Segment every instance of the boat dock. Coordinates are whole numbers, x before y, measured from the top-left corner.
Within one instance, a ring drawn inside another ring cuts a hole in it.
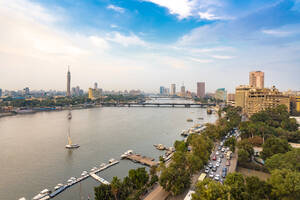
[[[47,200],[53,198],[70,187],[90,177],[91,177],[100,182],[103,184],[110,184],[109,182],[102,178],[96,175],[96,173],[98,173],[110,167],[119,163],[119,161],[117,160],[111,159],[108,164],[101,164],[100,168],[98,168],[94,167],[91,171],[90,173],[82,174],[81,177],[77,178],[74,178],[71,182],[67,181],[69,182],[58,189],[56,190],[55,190],[49,194],[41,198],[38,199],[41,200]]]
[[[158,162],[156,162],[155,163],[154,158],[146,157],[147,156],[142,156],[138,154],[135,154],[131,153],[133,154],[128,154],[122,157],[123,159],[127,159],[132,161],[136,163],[140,163],[147,166],[151,166],[150,167],[158,165]]]
[[[90,173],[90,176],[96,180],[103,184],[109,185],[110,183],[104,179],[98,176],[94,173]]]

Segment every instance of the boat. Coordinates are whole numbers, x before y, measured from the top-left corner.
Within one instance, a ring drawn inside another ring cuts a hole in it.
[[[106,167],[104,166],[107,164],[103,163],[101,165],[100,163],[100,168]]]
[[[70,129],[69,127],[68,136],[68,143],[65,147],[65,148],[70,149],[75,149],[81,147],[77,144],[73,144],[71,140],[70,133]]]
[[[39,200],[47,196],[52,192],[47,189],[45,189],[43,190],[37,195],[33,197],[33,200]]]
[[[116,161],[114,158],[111,158],[109,161],[109,163],[112,163]]]
[[[54,190],[58,190],[59,188],[63,187],[63,184],[60,183],[58,184],[54,187]]]
[[[204,118],[202,117],[197,118],[200,120],[204,120]]]
[[[92,172],[98,170],[98,168],[97,167],[93,167],[90,171]]]
[[[87,175],[89,173],[87,171],[83,171],[81,175],[82,177]]]
[[[193,119],[189,118],[188,117],[187,122],[193,122]]]
[[[156,149],[161,150],[165,150],[166,148],[164,145],[160,144],[157,144],[153,145]]]

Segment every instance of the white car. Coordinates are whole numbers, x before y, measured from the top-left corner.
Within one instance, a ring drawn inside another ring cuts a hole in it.
[[[214,180],[219,181],[220,179],[220,177],[218,173],[216,176],[215,174]]]
[[[214,177],[214,173],[212,171],[209,175],[210,178],[213,178]]]
[[[217,150],[216,155],[219,155],[219,151],[218,152]]]
[[[218,163],[217,161],[216,166],[219,167],[220,165],[219,161]]]

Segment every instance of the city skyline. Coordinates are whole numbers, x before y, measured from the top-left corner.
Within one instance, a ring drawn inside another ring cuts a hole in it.
[[[275,85],[279,90],[284,91],[288,89],[299,90],[300,81],[298,77],[300,71],[299,50],[300,16],[299,1],[287,0],[280,1],[274,0],[265,2],[258,1],[234,3],[230,1],[213,1],[208,3],[201,0],[174,0],[171,4],[161,0],[99,1],[95,2],[79,0],[76,4],[65,1],[31,0],[14,0],[6,2],[0,2],[0,24],[4,31],[0,33],[0,58],[2,62],[0,72],[3,76],[0,81],[0,87],[6,89],[18,89],[26,86],[33,89],[48,89],[65,90],[65,69],[68,64],[72,67],[72,85],[78,85],[86,90],[96,80],[100,82],[103,88],[112,90],[141,89],[147,92],[156,92],[159,85],[169,85],[174,82],[179,86],[183,81],[189,90],[196,91],[196,82],[201,81],[206,82],[206,91],[212,91],[223,86],[229,92],[234,92],[236,85],[247,84],[248,72],[259,70],[266,72],[265,87]]]

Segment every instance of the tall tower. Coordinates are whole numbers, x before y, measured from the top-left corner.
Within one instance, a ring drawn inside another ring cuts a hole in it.
[[[68,67],[67,80],[67,96],[70,97],[71,95],[70,86],[71,88],[71,74],[69,69],[69,65]]]
[[[250,86],[262,89],[264,88],[264,72],[260,71],[253,71],[249,73],[249,84]]]
[[[171,94],[172,95],[176,95],[176,84],[171,84],[171,92],[170,90]]]
[[[197,85],[197,96],[200,98],[204,98],[205,96],[205,82],[198,82]]]

